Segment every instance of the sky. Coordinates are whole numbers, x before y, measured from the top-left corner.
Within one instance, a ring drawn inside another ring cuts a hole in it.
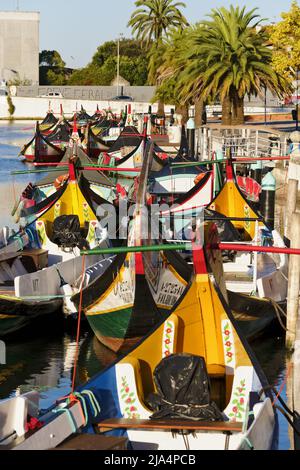
[[[89,63],[98,46],[107,40],[116,40],[121,33],[126,37],[131,37],[131,32],[127,25],[129,19],[135,8],[135,0],[0,0],[0,10],[15,10],[19,4],[20,11],[40,11],[40,49],[57,50],[61,55],[68,67],[75,68],[83,67]],[[182,10],[189,22],[193,23],[202,19],[215,7],[234,5],[246,6],[248,10],[259,6],[259,14],[264,18],[268,18],[270,22],[279,21],[281,11],[288,11],[292,0],[213,0],[209,1],[201,0],[185,0],[186,8]]]

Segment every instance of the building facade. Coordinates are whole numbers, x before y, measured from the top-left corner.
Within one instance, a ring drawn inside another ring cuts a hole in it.
[[[34,85],[39,83],[39,30],[40,14],[36,12],[6,11],[0,11],[0,80],[25,80]]]

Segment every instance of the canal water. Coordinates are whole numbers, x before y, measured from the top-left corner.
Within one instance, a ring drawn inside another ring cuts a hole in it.
[[[34,389],[41,393],[41,407],[45,409],[57,399],[64,396],[70,392],[76,346],[76,324],[71,321],[67,323],[59,316],[51,316],[45,324],[45,319],[17,333],[12,337],[5,340],[6,346],[6,365],[0,365],[0,399],[11,397],[16,393],[22,393]],[[15,226],[10,213],[12,208],[22,189],[30,182],[35,182],[35,175],[25,175],[11,176],[11,171],[26,169],[31,167],[23,163],[18,156],[20,147],[32,137],[35,123],[18,121],[13,123],[0,122],[0,220],[1,226],[6,225]],[[283,338],[277,329],[251,343],[254,351],[270,383],[279,389],[286,381],[286,358]],[[81,330],[80,347],[77,376],[77,384],[82,384],[114,360],[116,356],[99,343],[93,335],[87,324],[83,322]],[[279,413],[279,449],[286,449],[290,448],[287,422]],[[287,401],[287,391],[285,385],[282,392],[282,397]]]

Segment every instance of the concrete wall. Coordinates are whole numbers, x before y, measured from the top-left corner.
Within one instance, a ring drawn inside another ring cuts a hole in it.
[[[39,12],[24,12],[16,11],[12,12],[6,11],[0,11],[0,77],[7,80],[19,78],[31,80],[33,84],[38,84],[39,80]]]
[[[25,97],[39,97],[47,94],[51,92],[60,92],[64,99],[83,100],[106,101],[110,100],[117,95],[117,86],[21,86],[19,87],[10,87],[10,93],[13,95]],[[147,103],[150,102],[155,92],[155,87],[149,86],[123,86],[123,93],[124,95],[132,97],[134,101]]]
[[[73,115],[76,110],[80,110],[81,104],[90,116],[95,113],[98,104],[99,109],[106,109],[110,108],[115,113],[119,113],[129,103],[107,100],[68,99],[54,98],[44,98],[12,96],[11,99],[15,107],[14,118],[44,118],[49,108],[49,103],[54,115],[60,115],[60,105],[62,105],[64,113],[67,118]],[[153,114],[157,112],[157,104],[152,104],[148,102],[135,101],[131,103],[133,113],[143,113],[147,112],[151,104]],[[4,119],[9,117],[7,97],[0,95],[0,118]],[[264,119],[264,108],[260,106],[245,106],[245,114],[261,115]],[[283,108],[267,107],[267,115],[277,113],[280,118],[282,111],[291,114],[291,108]],[[207,111],[208,117],[214,116],[212,110],[217,114],[221,112],[221,108],[215,107],[207,107]],[[169,105],[165,105],[165,112],[169,113],[174,106]],[[271,119],[274,120],[274,115]]]
[[[36,97],[47,94],[50,92],[60,92],[64,98],[79,100],[109,100],[117,95],[117,86],[19,86],[10,91],[12,95],[27,97]],[[123,86],[123,94],[132,97],[134,101],[143,102],[151,102],[152,98],[154,95],[156,87],[152,86]],[[264,106],[264,97],[258,96],[251,96],[250,100],[245,96],[245,107],[257,107]],[[281,104],[279,99],[268,91],[267,90],[266,101],[267,107],[277,107]]]

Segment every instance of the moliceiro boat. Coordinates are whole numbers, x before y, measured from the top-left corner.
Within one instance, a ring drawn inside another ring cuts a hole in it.
[[[59,162],[62,158],[65,152],[65,145],[60,146],[60,141],[52,140],[47,138],[41,131],[37,121],[35,134],[31,141],[23,146],[20,153],[24,158],[25,161],[30,162],[49,163],[54,163]]]
[[[63,306],[66,313],[77,313],[76,307],[70,302],[71,295],[78,290],[78,286],[84,274],[80,253],[81,248],[107,247],[111,244],[104,234],[89,199],[81,190],[81,178],[77,179],[78,175],[76,168],[78,162],[76,158],[76,148],[73,152],[68,162],[68,176],[61,190],[56,192],[56,198],[49,200],[43,211],[19,232],[6,240],[6,246],[0,249],[0,336],[13,332],[22,327],[37,316],[52,312]],[[111,262],[103,262],[93,273],[92,266],[104,257],[92,256],[91,260],[87,260],[84,269],[90,268],[89,277],[90,281],[95,273],[100,274],[109,266]]]

